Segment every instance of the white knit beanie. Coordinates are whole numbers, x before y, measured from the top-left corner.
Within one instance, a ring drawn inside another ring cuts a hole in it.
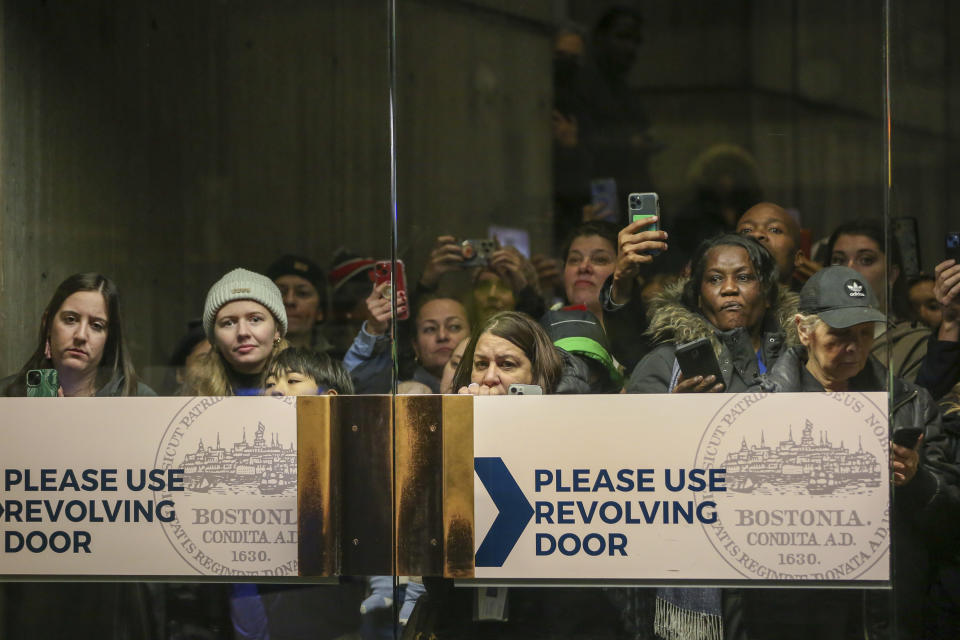
[[[203,315],[203,325],[208,338],[213,342],[214,338],[214,320],[219,309],[229,302],[240,300],[253,300],[265,306],[274,316],[281,336],[286,335],[288,323],[281,292],[274,282],[265,276],[242,268],[237,268],[226,274],[211,287],[206,298]]]

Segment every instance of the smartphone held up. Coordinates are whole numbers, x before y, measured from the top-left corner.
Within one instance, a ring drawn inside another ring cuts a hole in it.
[[[956,264],[960,264],[960,231],[946,231],[945,238],[946,258],[954,260]]]
[[[487,266],[492,255],[497,250],[497,242],[493,239],[486,238],[482,239],[466,239],[461,242],[461,251],[464,261],[460,264],[464,268],[468,268],[480,266]]]
[[[651,225],[644,227],[643,231],[656,231],[661,229],[661,218],[659,197],[657,193],[650,192],[646,193],[629,193],[628,200],[629,222],[631,223],[653,217],[657,217],[657,221]],[[651,255],[657,255],[660,253],[659,249],[647,252]]]
[[[406,293],[405,266],[402,260],[396,260],[396,280],[393,279],[393,270],[391,261],[383,260],[375,263],[374,269],[369,273],[375,287],[385,283],[391,283],[384,291],[384,297],[388,298],[392,298],[394,288],[396,291],[398,300],[404,297]],[[409,309],[405,307],[396,317],[400,320],[407,320],[409,317]]]

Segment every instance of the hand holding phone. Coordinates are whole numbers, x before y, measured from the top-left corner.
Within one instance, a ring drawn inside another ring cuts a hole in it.
[[[633,222],[654,217],[659,219],[646,229],[650,231],[655,231],[659,230],[660,207],[658,193],[633,193],[629,194],[628,199],[629,221]]]
[[[724,388],[723,376],[712,345],[708,338],[702,338],[691,342],[678,346],[675,353],[676,360],[681,371],[683,380],[678,383],[673,392],[718,392]]]
[[[27,372],[26,377],[27,397],[57,397],[59,394],[59,386],[58,373],[56,369],[34,369]]]
[[[659,200],[656,194],[631,193],[628,201],[631,211],[631,222],[618,233],[617,262],[613,278],[612,296],[614,303],[624,304],[630,300],[634,279],[639,275],[640,265],[652,263],[655,256],[668,249],[667,241],[668,233],[660,229]],[[652,198],[644,198],[644,196],[655,196]]]
[[[440,279],[445,273],[460,270],[463,259],[461,248],[453,235],[440,235],[436,240],[420,279],[420,283],[427,289],[434,289],[439,283]]]
[[[901,486],[910,482],[917,472],[919,465],[918,443],[921,441],[923,429],[918,427],[905,427],[895,430],[892,435],[890,447],[891,455],[890,462],[891,480],[895,486]]]
[[[376,262],[370,276],[374,283],[375,290],[381,285],[388,285],[381,289],[383,297],[393,302],[393,289],[396,289],[397,299],[397,319],[402,320],[409,319],[409,310],[406,304],[406,285],[404,264],[402,260],[396,260],[396,281],[393,280],[393,270],[391,261],[380,261]]]
[[[954,259],[956,264],[960,264],[960,231],[947,231],[945,237],[946,259]]]
[[[497,244],[494,239],[486,238],[484,239],[466,239],[461,244],[461,252],[463,257],[462,268],[467,268],[479,266],[487,266],[492,255],[497,250]]]
[[[935,266],[934,295],[941,308],[942,322],[938,333],[940,340],[947,340],[954,341],[960,338],[957,325],[960,321],[960,261],[952,261],[948,259]]]
[[[891,437],[892,442],[897,445],[911,449],[915,448],[921,435],[923,434],[923,429],[918,427],[904,427],[894,431]]]

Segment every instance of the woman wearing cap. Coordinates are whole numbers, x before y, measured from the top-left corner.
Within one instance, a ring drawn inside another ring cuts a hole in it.
[[[284,255],[268,267],[265,275],[275,282],[280,291],[287,316],[288,328],[285,338],[293,347],[305,347],[321,353],[331,350],[333,346],[318,329],[325,318],[326,300],[326,279],[322,270],[312,261],[305,257],[293,255]]]
[[[889,366],[895,376],[901,377],[910,382],[915,382],[927,349],[930,332],[926,327],[918,326],[906,319],[909,315],[909,303],[898,240],[894,239],[887,242],[880,221],[866,219],[847,222],[837,227],[828,239],[826,264],[833,266],[846,266],[858,272],[861,278],[870,285],[878,300],[877,308],[888,314],[890,321],[875,325],[875,339],[873,343],[873,355]],[[886,297],[887,280],[893,293],[889,301]]]
[[[228,273],[212,286],[207,295],[204,307],[203,325],[212,348],[189,373],[187,385],[194,394],[215,396],[236,395],[258,395],[262,387],[262,377],[266,366],[272,356],[288,346],[283,338],[287,329],[287,318],[279,288],[266,276],[238,268]]]
[[[876,324],[886,322],[869,280],[849,267],[837,266],[824,268],[809,279],[801,291],[798,312],[793,319],[802,345],[789,348],[778,360],[764,380],[763,388],[768,391],[797,392],[885,391],[888,371],[872,354]],[[891,477],[894,488],[893,534],[894,538],[894,597],[898,638],[918,638],[928,564],[927,552],[916,523],[934,516],[943,479],[931,470],[944,460],[944,442],[939,411],[926,390],[894,376],[890,421],[891,433],[910,426],[924,429],[920,441],[912,448],[891,443]],[[809,601],[799,606],[796,592],[769,591],[744,594],[745,622],[749,632],[763,638],[772,633],[778,637],[831,637],[828,631],[859,623],[860,610],[871,608],[861,592],[843,598],[834,591],[812,592],[805,599]],[[869,627],[885,623],[869,612],[864,623]],[[780,608],[776,616],[769,615],[772,607]],[[776,628],[766,626],[776,621]]]
[[[17,374],[0,382],[0,387],[7,396],[26,396],[26,373],[33,369],[57,369],[61,394],[70,397],[97,396],[154,396],[153,390],[138,381],[125,341],[118,289],[110,279],[100,273],[81,273],[70,276],[58,286],[41,317],[39,338],[35,351]]]

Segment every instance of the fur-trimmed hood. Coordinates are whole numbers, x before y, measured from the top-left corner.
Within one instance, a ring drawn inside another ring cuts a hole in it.
[[[687,343],[706,337],[710,339],[715,351],[719,355],[722,349],[717,333],[717,329],[702,314],[690,310],[681,301],[682,292],[687,279],[683,279],[666,287],[663,292],[652,299],[649,305],[649,325],[646,332],[655,343],[672,343],[678,345]],[[768,310],[763,320],[765,332],[776,331],[784,334],[786,347],[799,344],[794,318],[797,312],[798,296],[783,285],[778,285],[778,294],[775,306]]]

